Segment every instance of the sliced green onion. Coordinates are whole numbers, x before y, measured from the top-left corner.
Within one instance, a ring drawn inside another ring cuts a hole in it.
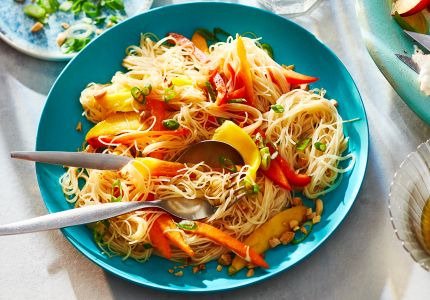
[[[82,4],[82,9],[85,13],[86,14],[91,17],[98,17],[101,13],[97,6],[90,2],[86,2]]]
[[[228,119],[224,118],[218,117],[217,120],[217,122],[221,125]]]
[[[72,51],[78,52],[79,51],[87,44],[88,44],[91,39],[85,39],[81,40],[75,39],[69,39],[71,38],[67,39],[66,40],[60,48],[61,52],[66,54]]]
[[[122,187],[120,179],[117,179],[112,186],[111,198],[111,202],[121,202],[123,194]],[[113,192],[114,194],[114,189],[116,186],[119,187],[120,191],[120,196],[116,198],[114,197]]]
[[[198,32],[197,33],[207,40],[216,41],[220,41],[213,33],[206,29],[200,28],[194,31]]]
[[[86,38],[90,36],[93,32],[93,26],[83,23],[81,24],[76,24],[70,27],[65,31],[68,38],[76,39],[81,40]],[[80,31],[85,31],[82,33],[76,33]]]
[[[130,92],[134,99],[142,105],[145,105],[146,103],[146,99],[142,92],[138,87],[133,87]]]
[[[94,24],[97,24],[104,23],[106,19],[106,17],[98,17],[94,19]]]
[[[149,244],[142,244],[142,245],[146,250],[154,248],[151,244],[147,243]]]
[[[323,143],[318,142],[314,143],[315,148],[320,151],[325,152],[327,147],[326,146],[324,143]]]
[[[71,12],[72,11],[76,14],[80,12],[82,8],[83,3],[87,0],[77,0],[73,5],[71,8]]]
[[[271,156],[271,158],[272,160],[276,158],[278,156],[278,152],[277,147],[272,141],[268,139],[264,139],[263,144],[265,147],[267,144],[268,143],[272,146],[275,151]]]
[[[245,187],[245,192],[248,196],[255,197],[259,192],[259,187],[257,184],[253,184],[249,181],[245,179],[243,181],[242,179],[241,185],[244,185]]]
[[[272,111],[273,109],[275,113],[281,113],[285,112],[285,109],[280,105],[272,105],[271,107]]]
[[[274,58],[273,50],[271,46],[265,43],[264,43],[262,44],[261,45],[262,48],[273,60]]]
[[[171,130],[175,130],[179,128],[180,126],[179,122],[173,119],[167,119],[169,120],[164,120],[163,119],[162,124],[166,129]]]
[[[102,220],[97,222],[93,232],[94,238],[94,239],[97,244],[101,242],[103,238],[107,233],[109,230],[110,226],[110,222],[107,220]],[[97,230],[100,223],[101,221],[103,225],[104,225],[106,229],[102,234],[103,235],[99,235]]]
[[[47,14],[49,14],[53,12],[55,11],[53,10],[56,10],[53,6],[51,2],[48,0],[39,0],[37,3],[44,9]]]
[[[25,14],[29,16],[34,18],[39,19],[43,18],[44,20],[46,13],[44,8],[34,5],[28,5],[30,6],[26,6],[23,10]]]
[[[219,28],[214,28],[214,29],[213,33],[216,39],[219,40],[217,36],[215,35],[218,33],[220,33],[226,35],[227,37],[231,36],[230,34],[223,30]]]
[[[211,82],[205,81],[205,83],[207,90],[212,102],[216,102],[216,96],[214,92],[211,84],[209,83]]]
[[[59,9],[66,12],[66,11],[70,10],[73,5],[73,1],[67,1],[63,3],[59,6]]]
[[[305,138],[301,139],[297,142],[295,146],[296,146],[296,149],[300,150],[304,150],[312,140],[311,138]]]
[[[92,22],[91,18],[85,17],[87,18],[83,18],[82,21],[87,24],[92,24]]]
[[[237,172],[237,168],[235,164],[229,159],[222,156],[220,156],[219,159],[219,161],[222,167],[228,171],[233,173],[236,172]],[[230,165],[231,166],[230,168],[225,165],[225,161],[227,161]]]
[[[118,0],[107,0],[109,1],[105,1],[104,5],[110,9],[114,11],[117,10],[122,10],[124,9],[124,5],[122,1]]]
[[[261,148],[265,146],[263,139],[260,133],[259,132],[254,136],[253,140],[259,149],[260,148]]]
[[[229,100],[225,101],[228,103],[243,103],[248,102],[244,99],[231,99]]]
[[[261,159],[261,167],[264,169],[262,170],[267,170],[270,168],[271,158],[270,152],[268,147],[263,147],[265,148],[260,149]]]
[[[307,238],[313,227],[313,222],[310,220],[309,220],[304,223],[299,227],[301,228],[305,226],[309,226],[309,229],[308,229],[306,234],[301,238],[296,240],[297,239],[293,239],[291,242],[292,245],[296,245],[302,242]]]
[[[109,18],[109,20],[116,24],[122,21],[123,19],[123,18],[116,16],[111,16],[113,17]]]
[[[175,95],[175,85],[174,85],[170,86],[171,87],[165,89],[165,92],[163,97],[164,99],[165,104],[166,104],[172,100],[172,99]]]
[[[175,223],[178,228],[185,230],[189,230],[191,231],[197,229],[197,224],[195,222],[186,220],[184,220],[179,223]]]
[[[145,84],[145,85],[142,90],[142,94],[145,96],[147,96],[151,93],[152,89],[152,85],[149,83]],[[132,78],[132,76],[129,77]]]

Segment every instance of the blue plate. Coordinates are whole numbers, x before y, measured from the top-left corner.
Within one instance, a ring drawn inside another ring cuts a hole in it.
[[[417,73],[416,73],[396,57],[394,53],[410,56],[414,53],[414,49],[413,45],[419,43],[414,43],[411,38],[404,33],[402,29],[391,16],[392,3],[396,0],[356,0],[356,8],[362,36],[369,53],[381,72],[399,95],[414,112],[416,114],[427,123],[430,124],[430,97],[420,90],[420,86]],[[405,49],[408,53],[403,53]]]
[[[24,7],[34,3],[27,1],[6,0],[1,2],[0,9],[0,38],[16,49],[28,55],[41,59],[59,61],[68,61],[77,54],[75,53],[63,54],[58,46],[56,42],[57,34],[64,31],[60,23],[67,23],[71,25],[81,23],[85,16],[83,12],[76,14],[70,11],[66,12],[59,10],[51,15],[48,19],[48,24],[46,24],[42,30],[32,33],[30,30],[37,21],[24,14],[23,9]],[[125,18],[134,16],[149,9],[154,0],[123,0],[124,6],[124,10],[120,12],[114,12],[107,8],[101,8],[102,16],[110,16],[117,15]],[[105,23],[95,26],[106,31],[107,20]],[[59,0],[60,4],[66,2],[66,0]],[[97,35],[94,33],[89,37],[93,38]]]
[[[323,87],[328,91],[328,97],[336,99],[339,103],[338,109],[344,119],[361,118],[359,122],[345,123],[345,133],[350,139],[348,151],[353,151],[358,158],[353,169],[345,175],[339,187],[322,198],[324,202],[324,210],[321,223],[316,226],[305,242],[295,246],[278,247],[267,252],[266,259],[271,268],[267,270],[257,268],[253,277],[247,279],[245,269],[230,278],[225,267],[221,272],[216,271],[217,261],[209,262],[205,272],[193,274],[191,268],[184,268],[184,277],[176,277],[168,273],[167,269],[173,269],[174,263],[160,257],[152,256],[148,262],[141,264],[131,259],[124,261],[119,257],[110,259],[103,255],[94,243],[92,233],[85,225],[64,229],[63,232],[73,245],[92,261],[111,273],[138,284],[165,290],[187,292],[205,292],[226,290],[245,286],[268,278],[289,268],[303,259],[317,249],[340,224],[350,209],[360,189],[365,172],[368,154],[368,126],[363,104],[358,91],[350,75],[337,57],[312,34],[288,20],[267,11],[237,4],[219,3],[191,3],[165,7],[152,10],[127,20],[93,41],[70,62],[56,81],[48,97],[39,125],[37,139],[36,150],[75,151],[81,145],[86,133],[93,125],[82,116],[82,108],[79,102],[80,93],[89,82],[108,82],[116,71],[123,70],[122,61],[125,56],[125,49],[130,45],[138,45],[141,33],[152,32],[161,37],[172,31],[191,37],[195,29],[220,27],[232,34],[252,31],[273,47],[276,59],[279,63],[295,65],[298,72],[321,78],[312,86],[316,88]],[[37,164],[36,169],[42,195],[48,209],[52,213],[73,208],[65,200],[57,181],[64,171],[61,166]],[[75,129],[78,122],[82,122],[83,131],[79,132]],[[199,14],[195,12],[212,12],[209,14]]]

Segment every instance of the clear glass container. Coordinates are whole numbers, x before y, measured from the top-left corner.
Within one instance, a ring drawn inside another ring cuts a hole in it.
[[[270,10],[277,14],[286,14],[301,13],[305,12],[315,4],[319,0],[258,0],[258,2]]]

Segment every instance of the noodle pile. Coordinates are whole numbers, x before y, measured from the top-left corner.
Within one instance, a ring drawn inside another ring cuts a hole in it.
[[[217,118],[225,118],[243,126],[243,131],[252,136],[257,128],[264,130],[268,138],[275,143],[279,143],[279,153],[297,173],[305,173],[313,177],[306,188],[294,188],[294,192],[303,192],[306,197],[313,199],[335,188],[340,181],[339,175],[353,167],[354,159],[345,170],[337,165],[343,160],[354,158],[353,154],[342,156],[347,147],[347,139],[343,134],[342,119],[331,102],[324,98],[324,91],[317,93],[292,88],[283,75],[281,66],[272,60],[259,46],[258,39],[242,37],[251,69],[257,108],[242,104],[226,104],[220,107],[209,100],[203,83],[209,80],[212,69],[217,69],[224,79],[228,92],[234,91],[237,84],[237,76],[233,76],[229,64],[237,75],[241,67],[237,52],[237,40],[230,36],[225,44],[221,42],[210,47],[209,63],[201,63],[184,47],[166,45],[166,38],[155,42],[151,34],[142,35],[140,46],[130,46],[122,65],[129,70],[126,74],[117,71],[109,84],[90,83],[81,94],[80,101],[87,119],[95,123],[101,122],[118,110],[104,108],[93,98],[96,91],[106,91],[108,95],[135,87],[141,89],[149,82],[152,86],[151,98],[162,102],[165,89],[169,87],[173,78],[184,77],[191,79],[192,85],[175,86],[175,94],[166,111],[166,119],[173,119],[179,122],[181,128],[191,130],[188,134],[141,138],[129,146],[112,144],[105,149],[104,153],[134,157],[145,156],[154,151],[163,151],[163,160],[174,161],[187,148],[196,142],[210,139],[218,126]],[[229,175],[213,170],[203,162],[197,165],[184,167],[185,174],[170,178],[161,176],[145,178],[131,163],[119,172],[80,169],[72,167],[61,177],[60,183],[68,201],[79,207],[110,202],[114,183],[119,179],[123,195],[121,201],[144,201],[151,193],[157,200],[182,196],[188,198],[203,198],[220,207],[214,215],[203,221],[242,241],[256,229],[273,216],[280,212],[282,208],[291,206],[292,194],[258,172],[256,183],[261,187],[256,197],[245,197],[237,204],[227,208],[233,191],[227,189],[233,182]],[[156,218],[166,212],[146,209],[109,219],[109,231],[98,244],[109,256],[122,255],[144,262],[151,254],[162,255],[156,248],[147,249],[144,245],[152,244],[148,233]],[[204,263],[217,258],[229,250],[205,237],[186,233],[180,229],[174,229],[180,232],[196,254],[190,259],[187,254],[171,243],[172,261],[188,261],[192,264]],[[298,140],[309,137],[327,145],[327,150],[322,152],[310,147],[298,151],[295,146]],[[150,115],[137,131],[151,130],[156,117]],[[277,103],[285,108],[285,113],[276,113],[266,107]],[[101,235],[105,230],[105,226],[100,222],[96,230]],[[126,136],[137,132],[133,130],[125,130],[119,136]],[[90,144],[82,152],[97,152]],[[79,188],[78,179],[85,180],[84,188]],[[130,103],[135,111],[139,112],[134,102],[130,96]],[[202,172],[201,165],[210,172]],[[248,166],[244,166],[241,171],[246,172]],[[94,229],[95,223],[89,226]]]

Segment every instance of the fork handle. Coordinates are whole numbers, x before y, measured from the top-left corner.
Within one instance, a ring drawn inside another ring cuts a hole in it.
[[[5,235],[10,235],[57,229],[78,225],[91,223],[120,215],[146,207],[156,207],[163,208],[158,204],[163,200],[156,200],[158,201],[144,202],[118,202],[87,206],[76,209],[72,209],[42,216],[26,220],[0,226],[0,236]]]

